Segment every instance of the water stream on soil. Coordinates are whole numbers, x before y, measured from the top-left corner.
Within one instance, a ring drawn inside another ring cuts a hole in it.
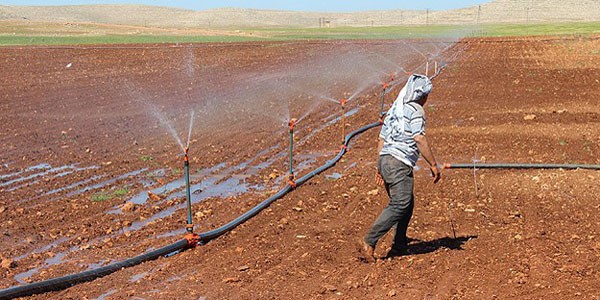
[[[48,169],[52,168],[50,164],[44,163],[29,167],[25,169],[14,173],[4,174],[0,175],[0,180],[4,180],[8,178],[19,176],[19,175],[33,171]]]
[[[117,292],[119,290],[113,289],[111,289],[98,296],[95,300],[106,300],[107,298],[108,297]]]

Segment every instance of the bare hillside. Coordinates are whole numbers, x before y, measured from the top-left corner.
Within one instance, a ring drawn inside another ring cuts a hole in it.
[[[419,11],[405,10],[371,11],[351,13],[329,13],[284,11],[229,8],[199,11],[165,7],[134,5],[88,5],[66,6],[0,6],[0,19],[15,19],[39,22],[83,22],[175,28],[250,27],[293,27],[380,26],[418,24],[450,24],[554,22],[600,21],[600,0],[497,0],[480,5],[461,9],[444,11]]]

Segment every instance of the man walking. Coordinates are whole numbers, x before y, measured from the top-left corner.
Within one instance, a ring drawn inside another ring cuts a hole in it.
[[[406,253],[408,241],[406,236],[407,228],[413,212],[414,203],[413,186],[414,181],[413,171],[420,154],[429,165],[435,184],[441,179],[441,173],[438,167],[425,135],[425,117],[423,107],[432,88],[432,84],[429,78],[423,75],[414,74],[410,76],[407,82],[387,114],[379,137],[378,148],[379,159],[378,163],[377,184],[384,185],[390,200],[389,205],[383,210],[368,233],[361,242],[361,250],[368,260],[374,260],[374,250],[378,240],[394,226],[395,232],[394,241],[391,249],[386,257],[398,256]]]

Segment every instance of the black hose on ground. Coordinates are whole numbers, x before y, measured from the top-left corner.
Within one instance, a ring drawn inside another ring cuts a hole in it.
[[[475,168],[482,169],[571,169],[569,170],[578,169],[583,169],[600,170],[600,165],[573,164],[530,164],[508,163],[499,163],[495,164],[483,163],[470,163],[468,164],[445,164],[442,166],[446,169],[471,169]]]
[[[51,279],[25,285],[8,288],[0,291],[0,300],[10,299],[29,296],[36,294],[62,290],[77,284],[94,280],[125,268],[137,265],[143,262],[153,260],[177,251],[190,247],[188,240],[184,239],[161,248],[148,252],[138,256],[95,269]]]
[[[90,281],[113,273],[121,269],[129,267],[164,256],[182,250],[193,247],[187,239],[184,239],[167,246],[161,248],[129,259],[96,269],[25,285],[8,288],[0,291],[0,300],[11,299],[19,297],[24,297],[47,292],[63,290],[77,284]],[[335,157],[316,169],[297,180],[294,187],[289,184],[275,194],[268,198],[237,218],[216,229],[199,234],[199,243],[204,244],[232,230],[256,215],[275,201],[281,198],[313,177],[334,166],[346,152],[346,148],[353,137],[370,129],[382,125],[378,122],[367,125],[348,134],[344,140],[344,146]]]

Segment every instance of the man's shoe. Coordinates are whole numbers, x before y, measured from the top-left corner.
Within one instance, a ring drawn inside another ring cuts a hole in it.
[[[359,239],[358,243],[359,245],[359,250],[364,259],[368,262],[373,262],[375,261],[374,252],[375,249],[364,241],[363,239]]]

